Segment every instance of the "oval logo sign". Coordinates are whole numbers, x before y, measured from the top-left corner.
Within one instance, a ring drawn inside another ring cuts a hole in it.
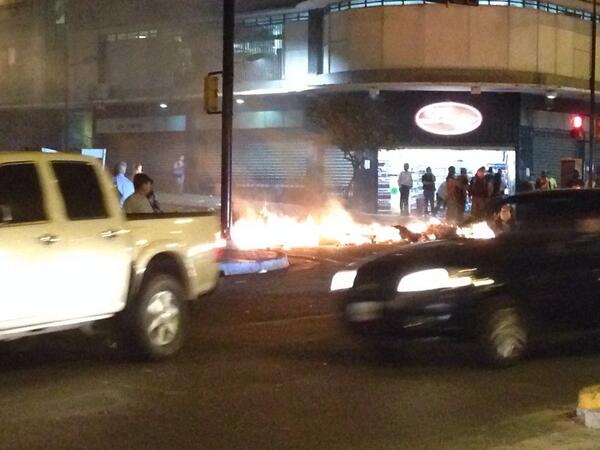
[[[441,102],[428,105],[420,109],[415,116],[415,121],[418,127],[430,133],[440,135],[459,135],[468,133],[478,128],[481,124],[483,119],[480,111],[470,105],[454,102]]]

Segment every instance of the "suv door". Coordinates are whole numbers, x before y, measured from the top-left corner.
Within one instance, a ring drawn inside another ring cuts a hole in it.
[[[129,232],[123,229],[124,220],[119,210],[111,210],[111,205],[105,201],[112,192],[104,192],[99,179],[99,170],[94,164],[78,161],[55,160],[51,164],[61,193],[64,200],[64,236],[68,238],[69,258],[68,263],[71,280],[64,292],[71,318],[80,318],[113,313],[122,309],[125,303],[129,285],[132,249],[129,243]]]
[[[61,239],[63,234],[58,223],[50,217],[38,171],[39,167],[32,162],[0,163],[0,209],[1,213],[0,234],[0,275],[2,279],[0,330],[5,331],[16,328],[56,321],[61,312],[61,287],[66,278],[61,266],[61,261],[66,253],[67,242]]]
[[[598,245],[591,239],[578,231],[577,224],[579,220],[593,212],[594,201],[584,192],[577,191],[554,195],[547,198],[531,198],[517,206],[517,220],[523,220],[529,232],[529,242],[523,246],[523,253],[531,252],[535,257],[531,258],[529,271],[530,275],[530,298],[537,303],[540,314],[552,329],[565,330],[580,330],[590,327],[590,293],[598,276],[594,274],[594,255],[598,256]]]

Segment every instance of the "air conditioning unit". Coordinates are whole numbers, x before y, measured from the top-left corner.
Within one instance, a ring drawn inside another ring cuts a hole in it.
[[[97,83],[99,84],[92,85],[91,89],[90,96],[92,100],[107,100],[110,96],[110,86],[106,83]]]

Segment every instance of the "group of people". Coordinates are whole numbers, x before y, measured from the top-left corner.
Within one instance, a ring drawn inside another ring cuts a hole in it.
[[[156,198],[153,188],[153,179],[143,172],[143,167],[141,163],[136,165],[133,183],[127,176],[127,163],[123,161],[117,165],[113,178],[113,182],[119,195],[121,205],[126,214],[148,214],[161,212],[160,206]]]
[[[127,173],[128,164],[123,161],[118,163],[113,174],[113,183],[119,195],[121,207],[128,214],[158,213],[162,212],[153,189],[154,181],[144,172],[142,162],[135,165],[133,181],[128,178]],[[185,158],[182,154],[174,163],[172,172],[175,184],[175,188],[178,193],[183,193],[185,181]]]
[[[474,217],[482,217],[491,198],[503,195],[506,187],[501,168],[495,172],[491,166],[486,172],[485,167],[480,167],[474,176],[469,180],[466,168],[461,168],[458,175],[454,166],[450,166],[445,181],[441,183],[436,193],[436,178],[429,166],[421,179],[423,188],[424,210],[425,215],[436,213],[445,208],[447,212],[447,220],[454,222],[461,222],[466,208],[467,199],[471,199],[472,207],[471,212]],[[409,197],[413,184],[412,174],[409,170],[409,163],[404,163],[404,171],[398,176],[398,183],[400,190],[400,209],[402,215],[409,215]]]
[[[445,191],[438,195],[446,203],[448,220],[458,223],[462,221],[468,197],[471,201],[471,215],[474,217],[479,217],[483,218],[487,210],[488,205],[491,199],[503,195],[506,187],[503,177],[502,169],[498,169],[495,173],[491,167],[486,171],[485,167],[480,167],[472,178],[468,179],[466,168],[461,168],[460,175],[456,175],[456,170],[454,166],[449,166],[445,184]]]

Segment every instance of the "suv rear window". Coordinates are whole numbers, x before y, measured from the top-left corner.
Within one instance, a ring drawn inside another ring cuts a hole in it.
[[[80,220],[106,218],[107,214],[104,202],[103,194],[95,171],[93,166],[84,162],[66,161],[54,161],[52,165],[59,184],[62,195],[64,199],[67,215],[72,220]]]

